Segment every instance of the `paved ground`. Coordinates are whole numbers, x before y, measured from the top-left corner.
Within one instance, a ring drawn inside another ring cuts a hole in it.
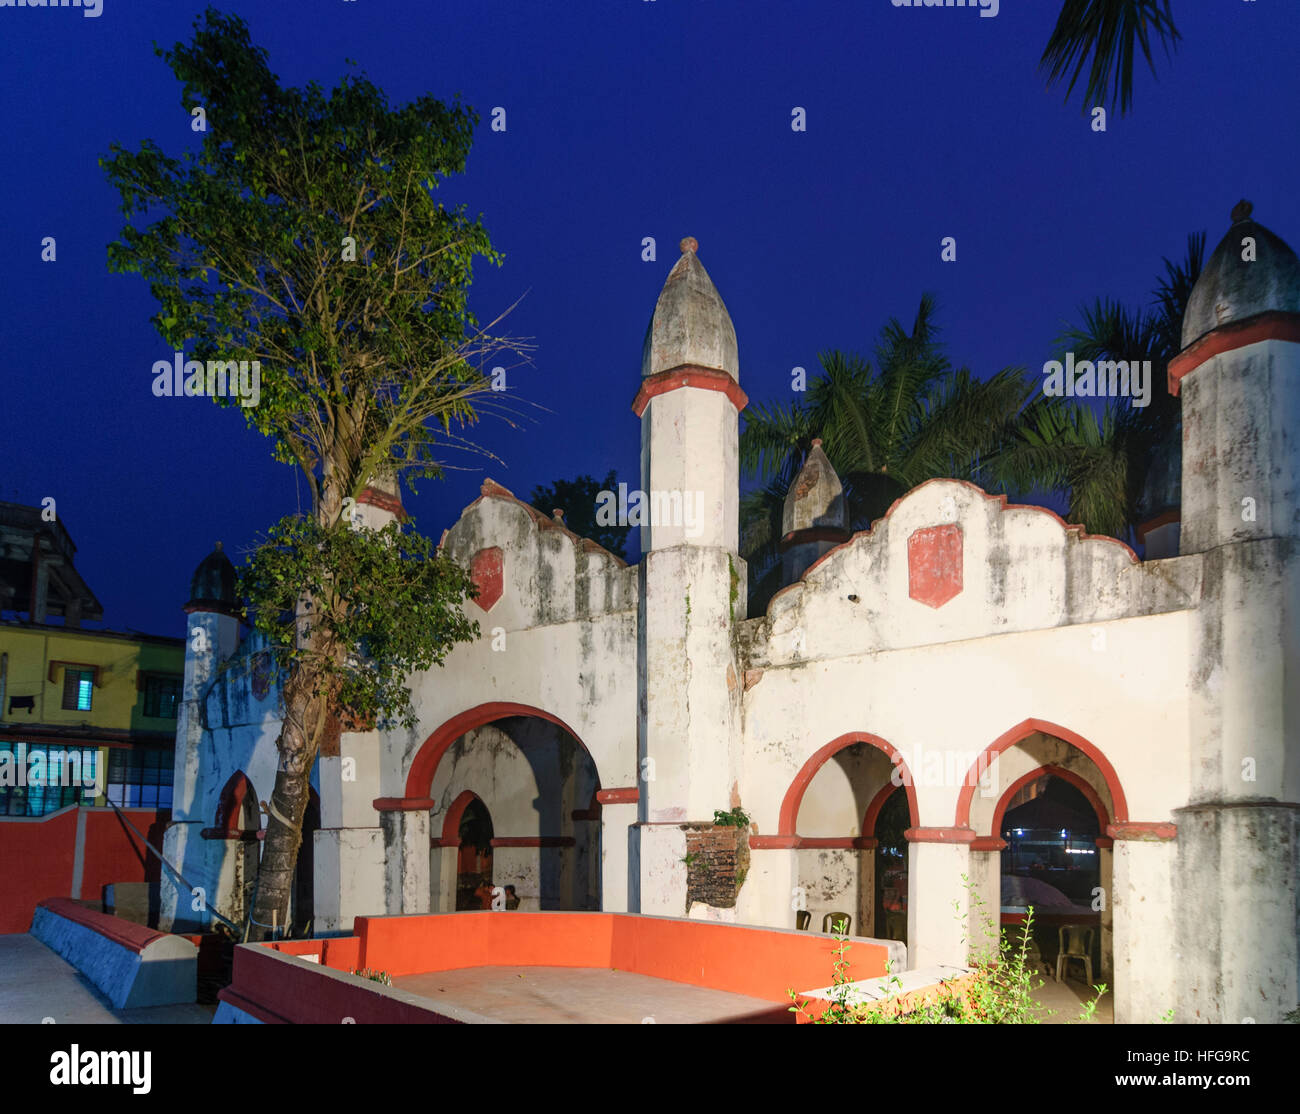
[[[0,980],[0,1023],[37,1024],[48,1018],[56,1024],[83,1023],[118,1024],[210,1024],[215,1007],[193,1004],[119,1010],[72,966],[34,937],[27,934],[0,935],[0,970],[5,974]]]
[[[508,1023],[644,1023],[648,1017],[655,1023],[702,1023],[746,1020],[758,1012],[783,1011],[783,1004],[628,972],[596,968],[478,967],[393,978],[393,986],[440,1003],[450,1003],[490,1018]]]
[[[1044,984],[1034,992],[1034,997],[1041,1007],[1039,1013],[1041,1024],[1064,1024],[1077,1022],[1085,1003],[1091,1000],[1096,993],[1082,981],[1070,979],[1057,984],[1052,976],[1042,976]],[[1110,1024],[1114,1023],[1113,995],[1109,990],[1100,1000],[1090,1024]],[[1049,1014],[1049,1010],[1056,1012]]]

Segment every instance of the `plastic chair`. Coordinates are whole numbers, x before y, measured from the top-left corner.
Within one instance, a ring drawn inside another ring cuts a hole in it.
[[[822,930],[823,934],[830,933],[846,936],[850,935],[851,918],[849,914],[841,912],[829,912],[824,915]]]
[[[796,912],[796,930],[805,931],[810,929],[811,921],[811,912],[807,910],[800,910]]]
[[[1062,966],[1072,960],[1081,960],[1084,966],[1088,986],[1093,986],[1092,947],[1095,928],[1075,925],[1061,925],[1058,930],[1058,949],[1056,969],[1056,981],[1061,982]]]

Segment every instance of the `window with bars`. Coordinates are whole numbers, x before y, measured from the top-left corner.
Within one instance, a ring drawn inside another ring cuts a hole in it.
[[[62,706],[63,710],[91,711],[92,701],[95,673],[93,669],[77,669],[65,667]]]
[[[144,679],[144,715],[148,717],[168,719],[176,719],[181,687],[181,680],[173,676],[151,675]]]
[[[93,805],[95,794],[94,776],[98,773],[99,751],[95,748],[62,747],[57,745],[0,742],[0,769],[5,773],[0,779],[0,816],[19,816],[38,817],[73,804]]]
[[[109,751],[109,758],[106,795],[108,800],[122,808],[139,807],[170,808],[172,804],[174,755],[172,750],[160,749],[134,749],[116,748]]]

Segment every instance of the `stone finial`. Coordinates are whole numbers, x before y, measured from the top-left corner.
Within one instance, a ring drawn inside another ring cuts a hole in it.
[[[698,243],[694,237],[686,237],[680,243],[682,253],[667,276],[645,335],[642,353],[642,378],[684,367],[723,371],[734,381],[739,382],[739,362],[734,326],[721,297],[697,255]]]
[[[219,540],[215,542],[215,551],[223,551],[223,542]]]
[[[847,509],[844,501],[842,485],[822,447],[820,439],[815,439],[802,468],[789,489],[783,506],[782,533],[788,535],[793,531],[817,528],[843,529],[847,527]]]
[[[553,511],[553,517],[556,522],[563,524],[564,522],[564,509],[555,508]]]
[[[1243,199],[1234,206],[1231,212],[1231,219],[1233,223],[1238,223],[1250,219],[1253,211],[1253,204],[1247,200]]]

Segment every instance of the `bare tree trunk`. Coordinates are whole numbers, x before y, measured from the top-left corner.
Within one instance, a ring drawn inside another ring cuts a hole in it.
[[[300,668],[290,675],[284,690],[285,716],[277,746],[280,757],[274,788],[268,802],[270,806],[258,876],[257,896],[249,932],[249,940],[262,940],[271,937],[273,925],[286,928],[290,912],[290,903],[301,840],[302,824],[309,798],[311,770],[317,754],[319,734],[317,725],[326,713],[326,699],[322,696],[312,697],[315,678]]]
[[[316,759],[321,734],[330,709],[328,692],[320,691],[321,671],[300,660],[290,672],[284,688],[284,718],[277,746],[279,761],[275,783],[269,804],[266,832],[259,868],[257,895],[248,935],[249,941],[267,940],[280,925],[287,931],[295,874],[302,837],[302,827],[310,791],[310,774]],[[298,617],[300,647],[320,652],[330,636],[318,628],[311,601],[306,599]],[[323,526],[337,523],[342,506],[334,476],[338,470],[328,464],[321,502],[315,513]],[[305,615],[307,634],[303,635]]]

